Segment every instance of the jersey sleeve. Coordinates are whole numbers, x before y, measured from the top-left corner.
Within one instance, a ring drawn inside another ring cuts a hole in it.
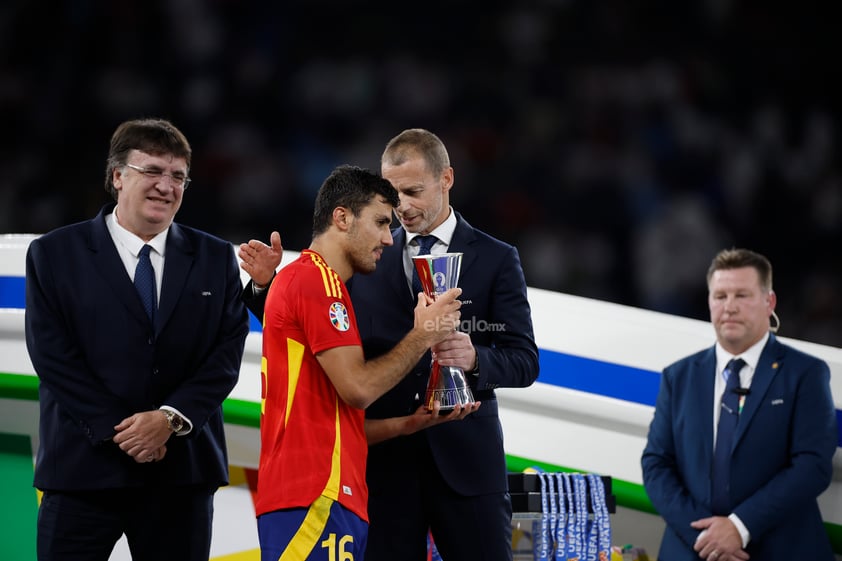
[[[325,350],[341,346],[361,346],[361,341],[352,305],[345,285],[330,268],[317,268],[308,270],[308,276],[299,278],[298,288],[299,292],[298,304],[301,326],[313,354],[317,354]]]

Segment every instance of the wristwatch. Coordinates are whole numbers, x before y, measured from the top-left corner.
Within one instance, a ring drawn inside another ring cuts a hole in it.
[[[165,415],[167,422],[168,427],[172,432],[177,433],[181,431],[184,427],[185,423],[185,419],[178,414],[172,411],[168,410],[164,410]]]

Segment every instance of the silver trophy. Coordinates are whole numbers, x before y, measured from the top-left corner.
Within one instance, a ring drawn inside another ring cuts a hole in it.
[[[475,402],[469,385],[466,380],[464,371],[458,367],[440,365],[437,361],[433,359],[425,396],[425,403],[428,409],[432,410],[434,401],[438,400],[440,404],[440,411],[446,413],[454,409],[456,405],[466,406]],[[420,283],[426,295],[434,300],[448,290],[457,286],[461,267],[462,253],[446,253],[435,255],[419,255],[413,258],[414,265],[419,277]]]

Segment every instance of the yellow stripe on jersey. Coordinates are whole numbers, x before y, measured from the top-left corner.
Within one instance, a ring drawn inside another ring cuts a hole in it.
[[[296,561],[308,558],[325,529],[333,501],[324,497],[318,497],[309,508],[301,525],[290,541],[278,561]]]
[[[265,414],[266,393],[268,386],[268,373],[267,360],[265,356],[261,356],[261,361],[262,392],[261,401],[261,415]]]
[[[299,380],[305,347],[300,342],[287,338],[288,369],[289,374],[288,381],[288,388],[286,410],[284,423],[285,427],[288,421],[297,384]]]
[[[341,469],[341,442],[340,419],[339,398],[335,399],[335,440],[332,454],[330,474],[324,490],[323,495],[334,500],[339,500],[339,493]]]
[[[248,550],[210,558],[210,561],[260,561],[260,548],[256,549]]]
[[[310,256],[313,263],[320,270],[326,294],[326,296],[338,298],[342,298],[341,284],[337,273],[326,264],[318,255],[311,253]]]

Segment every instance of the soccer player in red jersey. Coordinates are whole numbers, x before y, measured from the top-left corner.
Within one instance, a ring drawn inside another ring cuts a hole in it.
[[[430,347],[450,335],[459,324],[460,289],[452,289],[434,301],[422,295],[415,309],[414,327],[390,353],[366,362],[351,301],[345,283],[353,274],[374,272],[384,247],[392,244],[391,217],[399,195],[388,181],[370,171],[351,166],[338,166],[320,187],[314,211],[313,238],[310,247],[277,274],[266,297],[263,338],[261,443],[256,508],[262,560],[363,560],[368,530],[366,470],[367,443],[364,428],[364,408],[399,382]]]

